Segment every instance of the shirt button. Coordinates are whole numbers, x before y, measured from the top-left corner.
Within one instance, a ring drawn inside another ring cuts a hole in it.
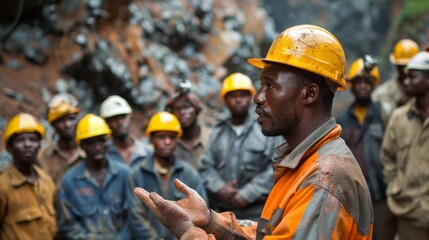
[[[108,215],[109,211],[108,209],[104,209],[103,212],[104,215]]]

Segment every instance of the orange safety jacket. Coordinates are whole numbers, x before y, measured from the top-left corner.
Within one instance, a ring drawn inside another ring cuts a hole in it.
[[[209,223],[201,229],[193,228],[188,231],[180,238],[184,240],[191,239],[263,239],[267,240],[278,239],[372,239],[373,217],[373,212],[370,195],[362,172],[352,153],[340,137],[341,127],[337,125],[333,118],[318,128],[291,152],[286,142],[277,148],[278,157],[274,161],[274,174],[276,182],[266,202],[258,225],[243,226],[237,221],[232,213],[226,213],[218,214],[212,211]]]

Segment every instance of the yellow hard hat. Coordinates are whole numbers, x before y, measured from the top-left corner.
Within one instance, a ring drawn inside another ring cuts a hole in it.
[[[272,44],[265,58],[252,58],[247,60],[248,63],[258,68],[263,69],[266,63],[270,62],[284,64],[308,71],[324,77],[338,84],[337,90],[345,90],[346,86],[345,78],[346,66],[346,60],[344,51],[342,46],[335,36],[325,29],[314,25],[300,25],[286,29],[280,33]]]
[[[67,93],[63,93],[57,95],[52,98],[48,105],[47,118],[47,120],[51,123],[60,118],[67,115],[75,113],[79,113],[78,102],[76,98],[72,95]]]
[[[377,66],[375,66],[371,69],[369,71],[365,70],[364,60],[361,58],[357,58],[352,64],[347,75],[347,80],[350,84],[353,78],[361,76],[362,77],[366,76],[373,77],[374,79],[374,86],[377,86],[380,81],[380,77],[379,70]]]
[[[76,133],[76,141],[79,145],[81,141],[81,140],[94,137],[97,136],[106,135],[110,138],[111,131],[104,119],[94,114],[87,114],[80,120],[77,126]]]
[[[390,60],[393,64],[398,65],[407,65],[413,56],[419,52],[419,48],[416,42],[413,41],[409,39],[401,39],[395,46],[393,51],[390,55]]]
[[[9,121],[4,130],[3,139],[4,146],[7,146],[7,144],[11,136],[15,134],[23,133],[28,132],[33,132],[37,133],[43,138],[45,133],[45,129],[38,119],[32,115],[27,113],[20,113],[16,115]]]
[[[177,117],[174,115],[168,112],[158,112],[152,116],[148,124],[148,126],[146,130],[146,137],[150,137],[151,133],[159,131],[168,131],[177,132],[178,139],[182,136],[182,132],[181,125]]]
[[[233,91],[242,90],[248,90],[252,96],[255,94],[255,90],[251,80],[249,77],[241,73],[232,73],[224,80],[223,85],[221,91],[221,98],[224,102],[226,94]]]

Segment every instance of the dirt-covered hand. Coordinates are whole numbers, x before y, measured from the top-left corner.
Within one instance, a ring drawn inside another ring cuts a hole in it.
[[[159,220],[163,224],[179,239],[185,232],[194,226],[191,220],[183,209],[171,201],[166,200],[154,192],[149,193],[145,190],[141,188],[135,188],[134,192],[145,204],[154,214]]]
[[[196,227],[204,226],[209,220],[210,216],[210,212],[205,201],[197,192],[186,185],[176,178],[174,182],[176,188],[184,194],[185,198],[175,201],[166,200],[155,193],[149,193],[145,190],[141,188],[135,188],[134,192],[152,211],[159,220],[168,228],[173,232],[169,225],[173,224],[173,225],[177,224],[177,218],[181,219],[181,221],[189,219]],[[160,198],[156,205],[153,199],[157,199]],[[159,208],[166,208],[169,210],[167,211]],[[166,223],[163,221],[170,221],[170,223]],[[178,215],[173,216],[174,214]]]

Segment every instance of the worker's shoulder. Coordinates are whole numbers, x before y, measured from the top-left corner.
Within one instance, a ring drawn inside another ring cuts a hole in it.
[[[340,193],[354,189],[353,184],[365,184],[365,180],[359,165],[350,150],[345,143],[343,139],[337,138],[321,147],[318,153],[318,173],[319,175],[317,184],[326,189],[340,199],[343,194]]]
[[[342,138],[336,138],[320,148],[318,152],[318,168],[315,177],[308,179],[313,179],[312,184],[322,188],[329,192],[333,196],[350,212],[357,214],[361,200],[367,204],[371,202],[365,179],[359,165]]]

